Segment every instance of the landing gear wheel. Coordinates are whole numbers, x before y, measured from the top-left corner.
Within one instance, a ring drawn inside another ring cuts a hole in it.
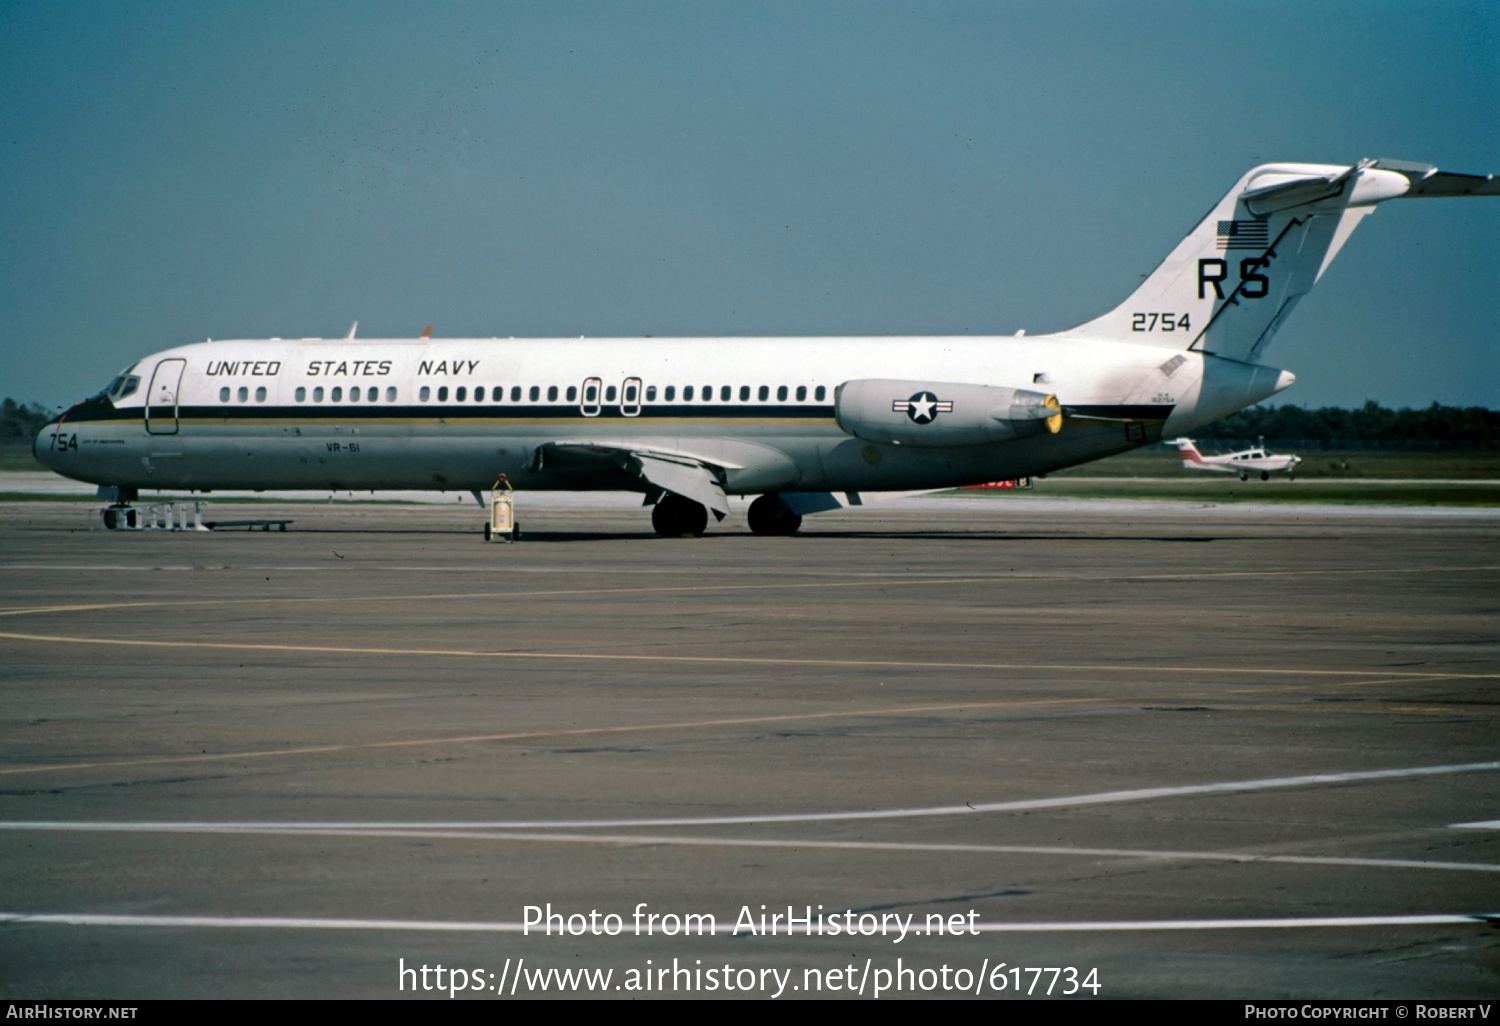
[[[104,527],[109,530],[132,529],[137,526],[137,511],[132,507],[121,505],[117,505],[103,509],[102,518]]]
[[[797,514],[777,495],[773,493],[760,496],[752,502],[748,510],[748,520],[751,531],[757,535],[778,536],[790,536],[800,528],[802,521],[801,515]]]
[[[707,528],[708,511],[705,506],[674,494],[667,494],[657,502],[652,511],[652,525],[659,534],[669,537],[679,537],[684,535],[701,536]]]
[[[1262,481],[1267,481],[1271,478],[1269,472],[1263,471],[1262,470],[1260,477]]]
[[[1239,479],[1243,482],[1248,481],[1248,473],[1241,472],[1239,475]]]

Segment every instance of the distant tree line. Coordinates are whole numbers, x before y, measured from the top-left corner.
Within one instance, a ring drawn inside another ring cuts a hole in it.
[[[19,404],[7,396],[0,405],[0,444],[17,444],[24,443],[29,445],[41,428],[51,419],[52,415],[47,409],[37,404]]]
[[[1370,400],[1356,410],[1331,407],[1308,409],[1293,405],[1251,407],[1224,418],[1194,433],[1195,440],[1242,448],[1263,439],[1266,444],[1317,449],[1500,449],[1500,412],[1481,407],[1452,407],[1433,403],[1429,408],[1390,410]]]

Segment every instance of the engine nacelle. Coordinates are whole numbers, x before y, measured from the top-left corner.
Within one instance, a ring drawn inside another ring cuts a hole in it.
[[[841,430],[867,441],[918,446],[964,446],[997,442],[1061,429],[1062,411],[1056,396],[1036,391],[992,386],[881,379],[862,379],[843,383],[835,393],[835,418]]]

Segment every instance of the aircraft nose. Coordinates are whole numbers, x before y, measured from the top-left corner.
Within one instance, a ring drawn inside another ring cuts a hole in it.
[[[55,418],[40,430],[33,440],[32,448],[33,456],[36,461],[49,469],[55,469],[49,459],[52,433],[56,430],[58,422]]]

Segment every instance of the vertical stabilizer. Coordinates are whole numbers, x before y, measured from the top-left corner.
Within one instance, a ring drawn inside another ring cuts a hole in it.
[[[1266,164],[1249,171],[1218,203],[1122,306],[1063,334],[1074,337],[1103,338],[1198,351],[1241,361],[1256,361],[1301,297],[1310,291],[1362,219],[1380,202],[1401,197],[1500,195],[1500,183],[1495,177],[1448,174],[1427,165],[1366,160],[1347,167],[1304,164]]]
[[[1190,438],[1183,437],[1175,439],[1172,443],[1178,447],[1180,457],[1186,469],[1195,466],[1205,466],[1206,462]]]

